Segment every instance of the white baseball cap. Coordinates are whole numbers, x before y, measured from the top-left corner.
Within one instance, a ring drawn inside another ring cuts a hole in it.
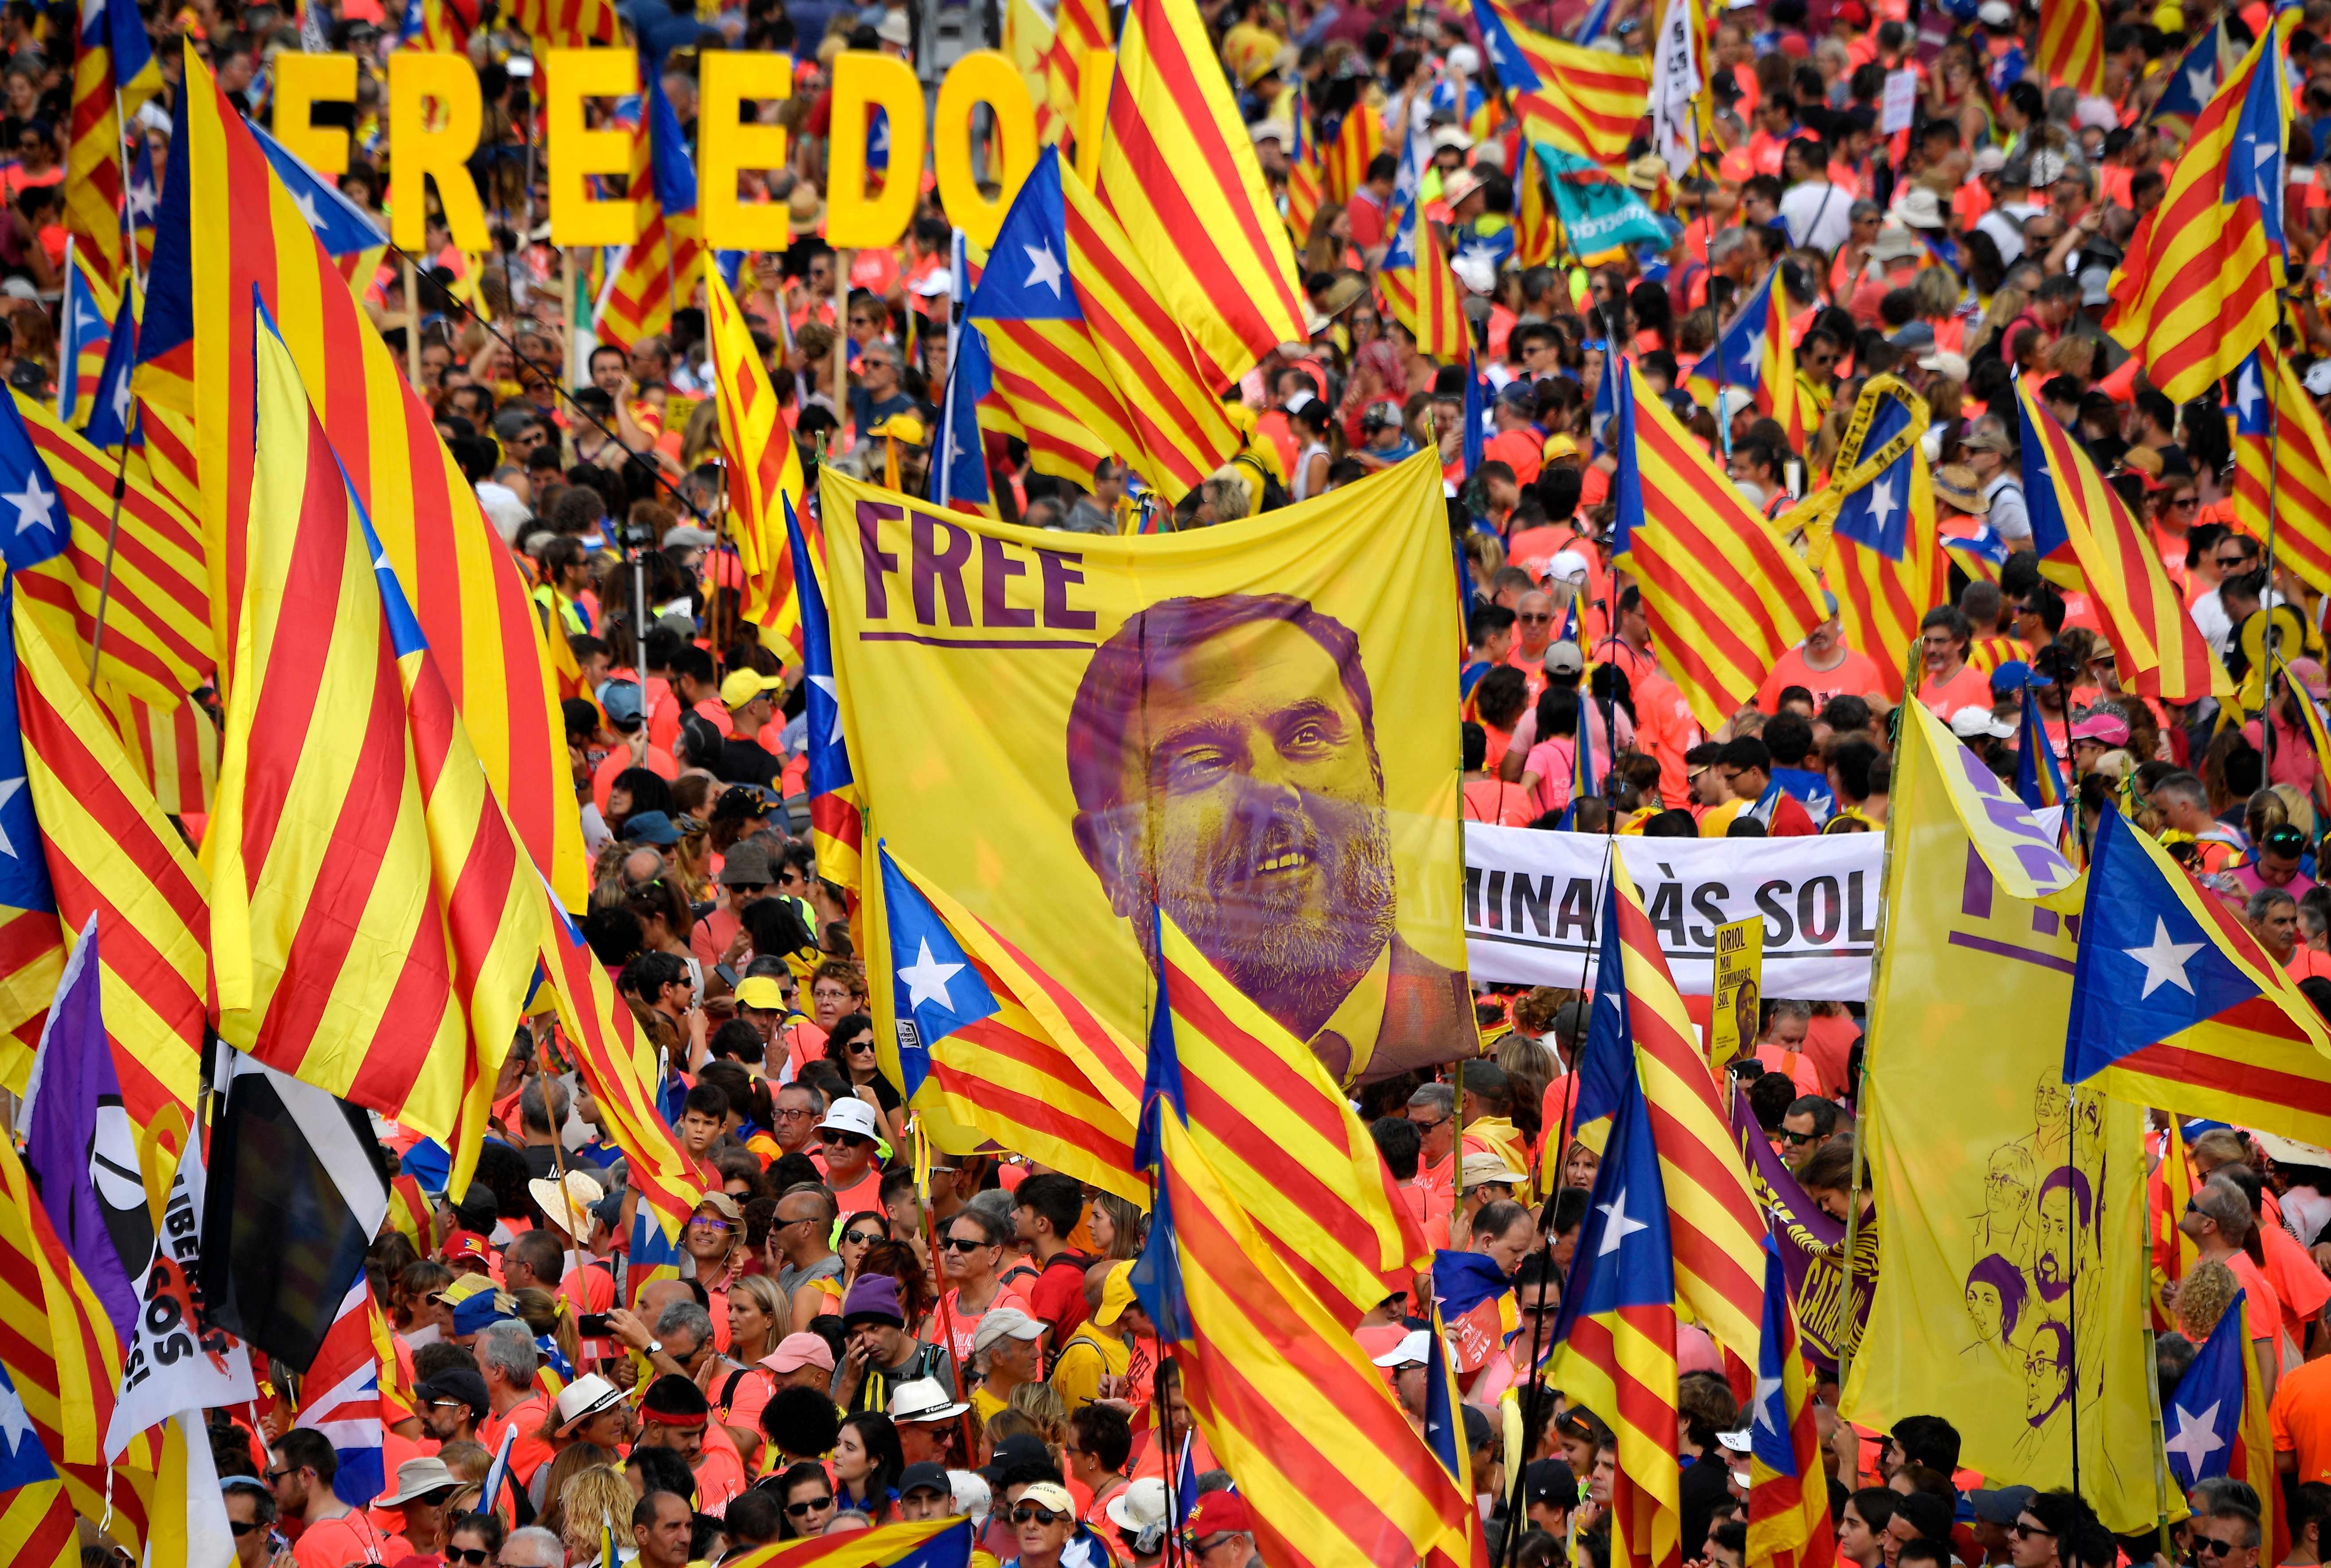
[[[1392,1368],[1425,1364],[1429,1360],[1429,1330],[1413,1329],[1392,1349],[1373,1358],[1373,1364],[1378,1367]]]

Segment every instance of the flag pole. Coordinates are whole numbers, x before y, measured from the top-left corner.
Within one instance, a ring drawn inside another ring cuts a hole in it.
[[[127,197],[132,180],[132,169],[128,149],[128,121],[123,107],[118,79],[112,90],[117,119],[117,150],[125,200],[125,217],[129,214]],[[129,217],[122,234],[126,259],[132,285],[142,295],[143,283],[138,271],[136,246],[136,224],[134,217]]]
[[[1545,1321],[1542,1310],[1534,1310],[1532,1319],[1528,1390],[1524,1410],[1524,1440],[1537,1428],[1546,1391],[1541,1362]],[[1531,1459],[1525,1451],[1508,1477],[1508,1525],[1495,1558],[1495,1568],[1505,1568],[1511,1559],[1523,1512],[1526,1472]],[[1545,1290],[1553,1278],[1553,1217],[1550,1212],[1543,1215],[1538,1308],[1543,1308]],[[1549,1197],[1546,1203],[1550,1211],[1555,1202]]]
[[[125,425],[112,489],[99,596],[93,622],[90,655],[89,683],[93,692],[97,684],[103,638],[117,556],[119,530],[126,492],[126,478],[130,447],[128,428]]]
[[[2276,290],[2276,322],[2269,345],[2274,357],[2273,374],[2269,379],[2267,527],[2265,544],[2266,583],[2260,597],[2260,613],[2266,617],[2262,648],[2270,660],[2279,651],[2279,641],[2274,618],[2278,508],[2279,425],[2279,388],[2281,378],[2281,336],[2287,308],[2282,290]],[[2273,715],[2271,667],[2261,683],[2261,778],[2270,783],[2273,756]]]

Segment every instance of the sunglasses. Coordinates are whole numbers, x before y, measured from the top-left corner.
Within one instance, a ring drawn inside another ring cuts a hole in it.
[[[726,1232],[732,1228],[730,1222],[718,1217],[707,1216],[691,1216],[690,1222],[691,1226],[718,1232]]]
[[[869,1039],[850,1041],[844,1049],[853,1054],[862,1052],[871,1053],[876,1049],[873,1041]]]
[[[2238,1549],[2235,1542],[2204,1535],[2193,1537],[2193,1546],[2197,1556],[2204,1555],[2212,1556],[2229,1555]]]
[[[1802,1146],[1813,1141],[1821,1136],[1815,1132],[1798,1132],[1784,1130],[1779,1135],[1782,1139],[1793,1146]]]
[[[852,1230],[844,1232],[840,1240],[846,1244],[869,1244],[882,1239],[880,1233]]]
[[[953,1238],[948,1238],[941,1240],[940,1245],[943,1250],[958,1253],[969,1253],[992,1244],[981,1240]]]
[[[266,1527],[255,1521],[230,1521],[230,1528],[233,1535],[238,1539]]]
[[[825,1145],[848,1146],[862,1145],[871,1146],[873,1140],[856,1134],[824,1128],[820,1134],[820,1141]]]
[[[269,1470],[264,1473],[264,1478],[271,1485],[298,1473],[297,1468],[279,1470]]]
[[[822,1497],[787,1504],[785,1510],[792,1517],[803,1517],[821,1508],[832,1507],[835,1499],[830,1495]]]
[[[1049,1525],[1071,1517],[1069,1514],[1035,1506],[1023,1504],[1013,1508],[1011,1517],[1015,1525],[1037,1523]]]
[[[464,1563],[475,1568],[482,1568],[497,1560],[493,1554],[483,1548],[449,1548],[443,1554],[447,1563]]]

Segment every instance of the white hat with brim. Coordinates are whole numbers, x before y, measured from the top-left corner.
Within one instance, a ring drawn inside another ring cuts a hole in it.
[[[894,1423],[907,1423],[952,1419],[968,1410],[968,1404],[950,1401],[942,1386],[932,1377],[910,1380],[900,1385],[892,1394],[888,1413]]]
[[[1373,1364],[1382,1368],[1394,1368],[1425,1364],[1429,1359],[1429,1340],[1427,1329],[1412,1329],[1393,1349],[1373,1358]]]

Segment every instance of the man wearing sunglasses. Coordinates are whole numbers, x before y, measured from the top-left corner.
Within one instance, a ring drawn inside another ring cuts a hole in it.
[[[1791,1103],[1783,1119],[1779,1136],[1785,1163],[1793,1172],[1798,1171],[1834,1135],[1840,1115],[1835,1102],[1817,1095],[1804,1095]]]
[[[276,1506],[263,1483],[250,1476],[227,1476],[222,1481],[225,1511],[234,1542],[237,1568],[262,1568],[276,1555],[271,1526],[278,1516]]]
[[[1041,1480],[1007,1487],[1008,1514],[1019,1555],[1004,1568],[1062,1568],[1070,1540],[1080,1534],[1072,1500],[1065,1487],[1054,1480]],[[1097,1550],[1080,1554],[1088,1562],[1106,1559],[1106,1553]]]
[[[817,1131],[826,1161],[826,1182],[842,1213],[868,1211],[880,1212],[880,1173],[876,1164],[877,1120],[874,1108],[855,1098],[833,1100]]]

